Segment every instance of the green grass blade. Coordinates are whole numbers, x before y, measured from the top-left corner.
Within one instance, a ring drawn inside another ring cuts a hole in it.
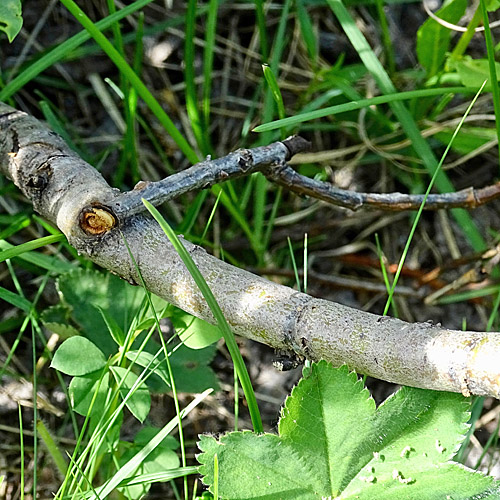
[[[389,28],[386,15],[384,8],[384,0],[376,0],[377,12],[380,24],[383,45],[387,63],[389,70],[390,75],[394,74],[396,68],[393,45],[391,40]]]
[[[306,8],[304,0],[295,0],[295,6],[303,40],[307,50],[311,63],[314,69],[318,64],[318,58],[319,54],[318,45],[318,38],[314,32],[311,20]]]
[[[90,38],[90,34],[86,31],[82,31],[61,44],[32,64],[24,71],[8,83],[0,92],[0,101],[4,101],[9,98],[20,89],[39,74],[62,59],[69,53],[77,48]],[[123,8],[115,14],[109,16],[95,24],[96,28],[101,31],[106,29],[116,22],[144,7],[154,0],[137,0],[130,5]]]
[[[177,478],[189,475],[195,474],[199,471],[197,466],[187,466],[185,467],[180,467],[173,469],[167,469],[161,472],[149,473],[142,473],[134,477],[128,478],[122,481],[119,485],[121,487],[160,482],[170,481]]]
[[[204,297],[222,333],[236,369],[242,387],[246,398],[250,415],[255,432],[259,433],[264,432],[255,394],[252,387],[250,378],[233,334],[214,296],[190,255],[180,241],[175,233],[155,207],[143,199],[143,203],[159,224],[166,235],[183,261]]]
[[[500,153],[500,92],[498,84],[498,76],[496,70],[495,53],[491,31],[489,24],[488,13],[485,0],[480,0],[480,4],[482,12],[486,44],[489,66],[491,87],[492,92],[495,116],[495,120],[498,142],[497,148],[498,147]]]
[[[184,76],[186,88],[186,108],[190,123],[199,148],[204,157],[210,153],[210,148],[207,142],[203,127],[202,119],[198,105],[198,101],[195,80],[195,28],[197,0],[188,0],[185,29],[184,72]]]
[[[31,224],[30,218],[25,214],[20,213],[12,216],[7,216],[9,219],[9,225],[4,229],[0,232],[0,240],[6,239],[19,231],[23,230]]]
[[[267,36],[266,19],[264,8],[264,4],[263,0],[255,0],[255,5],[257,22],[260,39],[260,43],[263,62],[267,62],[269,55],[269,45]]]
[[[0,286],[0,300],[7,302],[16,307],[22,310],[27,313],[30,313],[32,305],[28,300],[21,296],[15,293]]]
[[[210,100],[212,84],[213,62],[215,50],[215,40],[219,0],[209,0],[209,8],[206,25],[205,45],[203,55],[203,82],[204,80],[202,103],[204,126],[208,135],[208,131],[210,122]]]
[[[404,249],[396,272],[394,278],[389,294],[383,314],[386,315],[390,307],[396,286],[400,275],[415,232],[422,213],[428,196],[433,186],[436,181],[441,170],[442,165],[452,145],[462,126],[483,89],[486,83],[485,81],[471,102],[454,132],[452,137],[446,148],[436,169],[434,172],[418,211],[415,217]]]
[[[63,241],[65,240],[65,236],[61,233],[56,235],[52,235],[36,239],[16,246],[2,251],[0,251],[0,262],[16,257],[24,253],[41,247],[47,245]]]
[[[438,88],[424,89],[392,93],[374,97],[361,99],[308,112],[263,124],[258,126],[253,129],[254,132],[264,132],[281,128],[282,127],[292,127],[304,122],[310,121],[336,114],[357,110],[381,104],[393,103],[397,101],[401,101],[448,94],[464,93],[465,94],[473,94],[477,92],[477,88],[460,87]]]
[[[63,455],[59,449],[54,439],[42,420],[39,419],[36,424],[38,434],[44,443],[58,470],[63,477],[67,471],[67,464],[65,459]]]
[[[269,65],[265,64],[262,65],[264,76],[269,87],[272,93],[273,98],[277,105],[278,111],[278,115],[280,119],[285,119],[285,109],[283,100],[281,92],[275,75],[273,71]]]
[[[191,163],[196,163],[199,159],[196,153],[176,127],[170,118],[165,112],[162,107],[142,81],[120,54],[101,32],[99,28],[86,15],[73,0],[60,0],[63,4],[78,21],[89,33],[94,40],[100,45],[103,50],[127,79],[138,94],[144,101],[185,155]]]
[[[292,266],[293,269],[296,282],[297,289],[300,293],[301,291],[301,285],[295,258],[292,243],[290,237],[287,237],[287,239]]]
[[[115,475],[102,486],[96,489],[95,495],[90,497],[90,500],[96,500],[104,498],[112,492],[123,481],[132,476],[144,460],[178,424],[178,420],[176,416],[158,432],[144,448],[133,457],[117,471]],[[208,389],[198,396],[188,405],[182,411],[182,419],[212,392],[212,389]]]

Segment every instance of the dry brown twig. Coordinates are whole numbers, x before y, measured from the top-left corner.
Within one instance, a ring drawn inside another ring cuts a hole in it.
[[[383,196],[344,192],[324,183],[320,186],[297,174],[285,162],[306,144],[298,138],[251,150],[241,150],[213,162],[207,161],[157,183],[143,183],[127,194],[110,187],[98,172],[69,149],[62,139],[32,117],[0,103],[0,172],[9,177],[32,203],[35,210],[59,227],[72,246],[98,264],[133,283],[141,282],[124,242],[126,240],[138,264],[145,283],[149,290],[190,313],[213,322],[213,317],[202,296],[181,260],[155,221],[141,211],[140,198],[145,196],[157,205],[174,196],[173,180],[178,180],[178,193],[186,191],[188,185],[198,189],[230,177],[258,170],[277,182],[299,192],[331,201],[335,199],[352,208],[372,203],[379,208],[416,208],[422,198],[398,195],[395,203],[381,201]],[[360,311],[325,300],[318,299],[264,279],[220,261],[197,246],[185,241],[185,245],[216,297],[234,333],[313,360],[326,359],[336,365],[346,363],[358,372],[396,383],[432,389],[500,397],[500,333],[455,331],[426,323],[409,323]],[[432,208],[455,206],[476,206],[498,195],[499,186],[483,190],[431,196],[428,201]]]

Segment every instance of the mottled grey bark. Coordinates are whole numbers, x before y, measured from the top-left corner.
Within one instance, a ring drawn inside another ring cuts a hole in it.
[[[288,350],[313,360],[325,359],[337,365],[344,363],[362,373],[396,383],[426,388],[500,397],[500,334],[454,331],[424,323],[409,324],[396,319],[374,315],[300,293],[224,263],[208,254],[201,248],[185,241],[185,245],[208,283],[235,333],[280,349]],[[116,203],[123,203],[124,195],[109,186],[97,171],[71,151],[60,138],[32,117],[0,103],[0,171],[11,179],[33,204],[35,210],[57,225],[74,247],[98,264],[132,282],[140,282],[123,240],[125,236],[147,286],[152,292],[183,309],[203,319],[214,321],[211,313],[184,265],[155,221],[143,213],[128,214]],[[268,147],[271,155],[290,155],[278,142]]]

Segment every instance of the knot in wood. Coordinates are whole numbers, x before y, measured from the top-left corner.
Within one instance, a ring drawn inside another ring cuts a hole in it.
[[[80,216],[80,226],[85,233],[90,236],[99,236],[104,234],[116,226],[117,220],[116,218],[107,207],[99,206],[94,206],[83,209]]]
[[[247,149],[242,149],[238,150],[239,155],[238,164],[238,165],[242,172],[247,172],[253,165],[254,161],[253,156],[251,151]]]

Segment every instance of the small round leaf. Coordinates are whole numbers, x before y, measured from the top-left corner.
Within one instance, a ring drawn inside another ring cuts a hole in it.
[[[101,350],[90,341],[84,337],[76,336],[78,337],[72,337],[63,342],[55,354],[50,366],[70,376],[82,376],[96,371],[103,368],[106,363],[105,357]]]

